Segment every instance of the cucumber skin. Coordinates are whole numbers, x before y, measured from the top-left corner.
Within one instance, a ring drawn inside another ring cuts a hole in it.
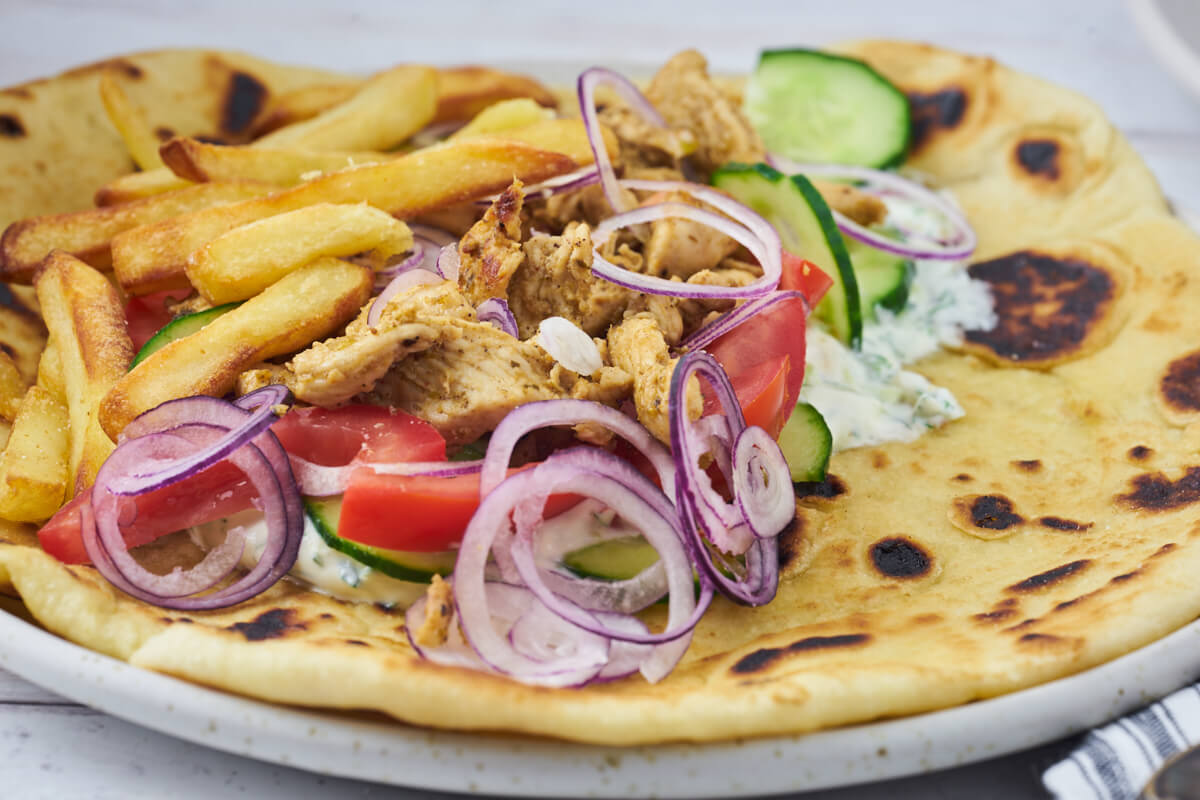
[[[148,358],[155,352],[170,343],[176,340],[196,332],[212,321],[240,305],[241,301],[216,306],[202,311],[182,315],[173,319],[151,337],[136,354],[130,365],[131,370]],[[200,326],[194,330],[181,331],[195,322],[203,322]]]
[[[398,563],[381,554],[386,552],[381,549],[358,544],[339,536],[336,532],[336,525],[331,525],[322,506],[331,501],[321,498],[311,498],[305,497],[304,502],[305,512],[324,542],[331,548],[387,576],[404,581],[418,583],[430,583],[434,574],[445,576],[451,574],[453,567],[453,558],[446,565],[432,569],[418,569]],[[439,554],[418,554],[423,557],[435,556]]]
[[[760,163],[752,165],[731,162],[718,169],[712,176],[712,185],[729,192],[729,187],[721,185],[726,178],[738,180],[757,176],[773,186],[789,180],[813,214],[825,240],[824,244],[834,261],[833,265],[817,264],[820,268],[827,269],[835,284],[813,312],[830,324],[838,338],[856,350],[861,348],[862,326],[862,311],[859,288],[847,247],[827,204],[808,178],[802,175],[787,176],[767,164]],[[840,291],[844,307],[844,325],[837,324],[834,295]],[[796,247],[792,252],[803,259],[807,255]],[[744,197],[736,198],[752,207],[756,204]],[[776,215],[786,221],[786,215],[776,211]],[[786,224],[775,228],[787,228]]]
[[[781,48],[760,51],[759,66],[766,62],[799,54],[803,56],[839,62],[849,62],[857,65],[865,72],[870,74],[884,87],[891,90],[903,101],[900,106],[903,117],[902,140],[893,154],[878,163],[861,165],[881,169],[891,169],[901,166],[906,159],[909,150],[912,145],[912,126],[911,105],[907,95],[877,70],[861,59],[831,53],[826,51],[803,48]]]
[[[904,308],[915,273],[915,266],[911,260],[882,251],[860,242],[852,240],[848,243],[848,248],[860,289],[861,306],[865,319],[875,319],[875,306],[881,306],[889,311],[898,312]],[[881,275],[885,275],[892,287],[880,292],[879,288]]]
[[[781,447],[788,462],[792,482],[818,482],[825,479],[832,450],[832,434],[819,411],[809,403],[800,401],[786,424],[779,441]],[[805,440],[798,445],[791,440],[802,436]],[[795,453],[797,448],[812,452]],[[798,430],[802,425],[805,430]]]

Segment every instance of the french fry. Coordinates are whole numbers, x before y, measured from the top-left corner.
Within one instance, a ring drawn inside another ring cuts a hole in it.
[[[375,152],[320,152],[308,150],[264,148],[249,146],[228,146],[207,144],[194,139],[178,137],[164,144],[160,152],[165,163],[177,175],[196,182],[223,181],[245,179],[286,187],[297,184],[317,173],[333,172],[364,165],[379,163],[390,160],[392,156]]]
[[[62,250],[103,271],[111,266],[110,241],[118,233],[196,210],[267,194],[273,187],[250,182],[222,182],[203,184],[121,205],[25,219],[12,223],[0,238],[0,279],[30,283],[42,262],[52,250]]]
[[[451,140],[491,134],[501,134],[512,129],[526,126],[549,119],[554,119],[554,112],[539,105],[529,98],[516,98],[495,103],[479,113],[464,126],[449,136]]]
[[[0,351],[0,416],[9,421],[15,419],[16,412],[25,393],[27,386],[12,358],[5,352]]]
[[[518,142],[481,138],[420,150],[378,165],[371,165],[322,176],[302,185],[269,196],[185,214],[171,219],[137,228],[114,237],[112,247],[114,272],[123,289],[134,295],[189,286],[185,272],[186,261],[193,252],[227,231],[260,219],[318,203],[367,203],[400,218],[411,218],[422,213],[503,190],[516,177],[531,184],[574,169],[577,162],[564,154],[541,150]],[[564,125],[573,125],[581,142],[571,149],[585,149],[589,161],[591,157],[581,123],[562,119]]]
[[[369,293],[374,279],[370,269],[334,258],[321,258],[287,275],[261,293],[209,323],[194,334],[169,343],[122,377],[101,402],[100,419],[106,433],[115,438],[135,416],[168,400],[193,395],[222,396],[234,388],[239,374],[250,366],[269,358],[290,353],[332,333],[359,312]]]
[[[94,195],[94,206],[105,207],[129,203],[189,187],[193,183],[179,177],[163,166],[143,172],[136,172],[121,176],[102,186]]]
[[[290,272],[322,256],[348,256],[373,250],[382,261],[413,248],[413,236],[409,227],[385,212],[364,204],[342,205],[321,203],[263,219],[235,229],[218,237],[191,255],[185,272],[192,285],[214,306],[253,297]]]
[[[395,68],[373,76],[348,100],[309,120],[280,129],[257,140],[256,144],[265,147],[298,147],[314,150],[387,150],[403,142],[433,119],[437,103],[437,73],[433,68],[409,65]]]
[[[125,91],[120,82],[116,70],[109,69],[102,74],[99,81],[99,89],[102,101],[110,120],[119,133],[135,163],[144,171],[162,167],[163,165],[158,153],[160,143],[141,108],[134,104]]]
[[[552,119],[538,122],[522,127],[505,130],[494,134],[494,138],[517,142],[540,149],[567,155],[580,167],[594,162],[594,157],[582,123],[578,120]],[[607,127],[601,127],[601,134],[610,156],[615,157],[618,151],[618,142],[616,136]]]
[[[0,517],[11,521],[26,522],[41,522],[53,515],[63,503],[68,483],[69,426],[67,409],[63,404],[36,384],[26,392],[12,427],[6,446],[0,454]]]
[[[523,97],[529,97],[542,106],[554,108],[558,105],[555,95],[540,83],[527,77],[479,66],[465,66],[438,70],[438,101],[433,123],[470,120],[486,108],[501,100]]]
[[[306,86],[276,95],[269,100],[267,107],[254,123],[253,136],[257,138],[277,129],[309,119],[349,99],[362,87],[363,81],[358,80],[339,83]]]
[[[101,465],[114,448],[114,444],[99,425],[98,415],[100,402],[126,373],[134,355],[133,347],[128,335],[121,301],[115,289],[103,275],[83,262],[66,253],[57,250],[49,256],[36,284],[44,318],[60,364],[70,423],[70,452],[68,460],[68,498],[90,486]]]
[[[38,365],[36,383],[65,404],[66,398],[66,391],[63,379],[61,359],[56,346],[49,342],[43,351]]]

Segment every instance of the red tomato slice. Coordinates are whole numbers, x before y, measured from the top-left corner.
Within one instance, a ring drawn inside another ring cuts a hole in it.
[[[466,527],[479,504],[479,473],[446,478],[418,476],[383,475],[364,469],[355,471],[344,494],[338,528],[338,536],[369,546],[416,552],[432,552],[450,549],[460,544]],[[548,518],[580,502],[576,495],[551,495],[543,512]],[[508,470],[508,475],[533,465]]]
[[[128,546],[133,547],[151,542],[164,535],[195,525],[221,518],[249,508],[256,493],[241,471],[228,462],[220,462],[188,479],[127,501],[137,505],[134,520],[122,530]],[[73,564],[90,563],[81,534],[80,505],[90,501],[90,491],[75,497],[55,514],[38,532],[39,541],[46,552],[63,562]]]
[[[804,376],[807,309],[804,299],[794,298],[776,303],[765,311],[751,318],[705,348],[722,366],[728,375],[748,420],[752,417],[773,436],[777,436],[796,405]],[[716,401],[707,398],[705,412],[716,409],[708,407]],[[782,380],[782,392],[778,391],[781,370],[785,370]]]
[[[431,424],[404,412],[375,405],[348,405],[333,410],[316,407],[294,408],[271,427],[289,453],[324,466],[343,466],[356,459],[369,462],[410,462],[446,460],[445,440]]]
[[[173,315],[166,309],[166,301],[180,299],[188,294],[188,290],[169,290],[143,296],[135,297],[130,300],[125,309],[128,333],[132,341],[135,352],[141,349],[150,338],[173,319]]]
[[[810,307],[814,310],[833,283],[829,275],[811,262],[800,258],[783,249],[782,254],[783,269],[779,288],[785,290],[794,290],[802,292],[808,300]]]

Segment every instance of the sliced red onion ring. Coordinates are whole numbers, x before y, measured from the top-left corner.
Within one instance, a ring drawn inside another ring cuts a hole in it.
[[[778,290],[758,298],[747,301],[695,331],[680,344],[691,350],[703,349],[751,318],[768,310],[780,302],[799,298],[807,304],[807,300],[801,292],[789,290]]]
[[[782,245],[778,234],[768,222],[750,208],[711,188],[680,181],[621,180],[619,185],[634,189],[649,191],[681,191],[711,205],[732,219],[713,212],[676,202],[666,202],[643,207],[608,218],[597,225],[592,235],[594,250],[592,271],[596,274],[623,287],[654,294],[688,298],[744,298],[761,296],[777,288],[782,272]],[[744,287],[703,286],[676,282],[627,270],[603,258],[598,251],[615,230],[632,225],[671,217],[683,217],[709,226],[738,241],[757,259],[764,275]]]
[[[571,172],[548,179],[542,182],[525,187],[523,191],[525,199],[538,198],[546,199],[552,196],[578,190],[599,182],[600,178],[599,169],[594,165],[590,165]],[[499,198],[501,194],[496,194],[476,201],[476,205],[482,207],[488,207]]]
[[[341,466],[328,466],[320,465],[294,455],[288,454],[301,493],[306,496],[325,497],[344,493],[352,473],[360,468],[367,468],[379,474],[438,477],[450,477],[478,473],[482,468],[483,460],[453,462],[447,461],[425,462],[389,462],[385,463],[355,462]]]
[[[107,489],[117,495],[134,495],[160,488],[214,464],[266,431],[278,419],[273,408],[289,400],[290,392],[283,385],[271,385],[242,397],[243,407],[216,398],[197,396],[168,401],[140,415],[128,424],[121,434],[122,442],[151,433],[166,431],[183,424],[209,424],[225,429],[225,434],[186,456],[147,468],[145,464],[131,465],[127,474],[115,473]]]
[[[582,117],[602,187],[609,203],[616,212],[626,211],[629,207],[622,198],[614,170],[605,145],[596,109],[595,92],[598,86],[604,84],[616,90],[631,108],[653,125],[665,128],[666,122],[655,108],[633,83],[615,71],[601,67],[593,67],[581,73],[577,82],[577,93]]]
[[[777,486],[791,484],[786,461],[767,452],[765,437],[751,436],[738,448],[747,426],[729,380],[715,358],[699,350],[682,356],[673,374],[669,401],[672,451],[677,465],[676,503],[692,545],[692,556],[722,592],[735,601],[751,605],[763,605],[774,597],[778,584],[777,537],[792,516],[779,523],[784,516],[778,509]],[[694,374],[705,379],[721,404],[724,423],[716,427],[705,418],[693,425],[688,418],[683,398],[686,385]],[[727,446],[733,451],[727,468],[718,457],[734,496],[734,504],[728,504],[712,490],[707,474],[699,467],[699,458],[707,452],[719,451]],[[733,565],[726,561],[726,570],[715,562],[709,543],[726,553],[744,553],[744,570],[733,569],[733,578],[725,573]],[[756,496],[745,500],[739,490],[738,473],[742,473]],[[756,473],[758,482],[769,488],[764,494],[753,487]],[[745,505],[751,506],[753,521],[746,516]],[[792,513],[794,517],[794,499],[787,497]]]
[[[443,247],[439,252],[436,264],[436,271],[446,280],[457,283],[460,275],[460,258],[457,244],[450,244]]]
[[[877,249],[911,258],[962,260],[968,258],[977,246],[976,234],[963,213],[944,197],[920,184],[891,172],[862,167],[845,165],[800,163],[775,155],[769,155],[767,159],[775,168],[790,174],[799,173],[860,181],[883,188],[877,193],[883,196],[894,195],[931,209],[945,219],[952,231],[948,240],[924,243],[901,242],[857,223],[839,212],[833,211],[839,229],[849,236]]]
[[[794,490],[790,479],[781,481],[779,476],[790,475],[788,464],[777,442],[760,426],[748,426],[739,433],[734,442],[732,479],[734,495],[749,527],[757,538],[775,537],[792,521],[796,514]]]
[[[671,456],[664,446],[636,421],[614,409],[592,401],[568,399],[529,402],[513,410],[505,417],[492,433],[484,459],[480,480],[481,498],[485,498],[504,479],[517,441],[531,431],[550,426],[572,426],[582,423],[592,423],[600,425],[623,438],[637,449],[654,467],[667,498],[675,494],[675,466]]]
[[[396,276],[372,302],[367,318],[367,324],[373,331],[377,326],[383,311],[389,301],[398,294],[407,290],[418,286],[439,283],[443,280],[433,273],[422,269],[411,269]]]
[[[210,448],[229,431],[218,425],[196,423],[178,425],[165,432],[152,432],[123,441],[101,467],[91,491],[91,504],[82,508],[83,540],[92,562],[113,585],[134,597],[164,607],[185,610],[215,609],[237,604],[268,589],[292,568],[298,554],[303,531],[301,499],[284,460],[282,475],[273,460],[258,447],[258,441],[283,451],[273,433],[267,431],[228,454],[228,460],[244,472],[260,494],[257,503],[265,511],[269,535],[261,559],[245,576],[213,593],[194,596],[212,587],[234,568],[241,556],[242,540],[231,535],[192,569],[159,576],[144,569],[129,553],[119,526],[124,516],[121,497],[110,490],[114,479],[148,459],[161,462],[186,459],[189,452]]]
[[[410,255],[401,262],[378,271],[375,275],[375,285],[377,289],[384,288],[397,276],[410,270],[422,267],[428,249],[426,245],[416,237],[414,237],[414,244]]]
[[[476,310],[479,321],[489,323],[504,332],[516,338],[518,337],[518,326],[506,300],[499,298],[491,298],[480,303]]]

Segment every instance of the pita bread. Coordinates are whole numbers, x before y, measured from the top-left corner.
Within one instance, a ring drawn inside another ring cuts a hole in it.
[[[0,528],[0,572],[41,624],[69,639],[140,666],[249,696],[298,705],[381,711],[410,723],[448,728],[531,733],[604,744],[704,741],[798,732],[946,707],[1027,687],[1089,668],[1155,640],[1200,615],[1200,349],[1200,240],[1170,216],[1151,174],[1094,103],[984,59],[913,44],[865,41],[850,46],[912,94],[918,135],[912,164],[954,191],[981,235],[980,252],[970,271],[996,289],[1001,326],[971,337],[962,352],[938,354],[918,364],[919,371],[955,392],[968,414],[916,441],[842,452],[833,459],[831,478],[798,498],[798,518],[783,542],[784,575],[776,601],[754,610],[718,600],[699,625],[685,661],[660,685],[635,678],[575,691],[532,688],[473,671],[435,666],[416,657],[406,643],[401,613],[334,600],[285,582],[244,605],[221,613],[179,614],[141,604],[110,588],[91,568],[63,566],[37,549],[30,529]]]

